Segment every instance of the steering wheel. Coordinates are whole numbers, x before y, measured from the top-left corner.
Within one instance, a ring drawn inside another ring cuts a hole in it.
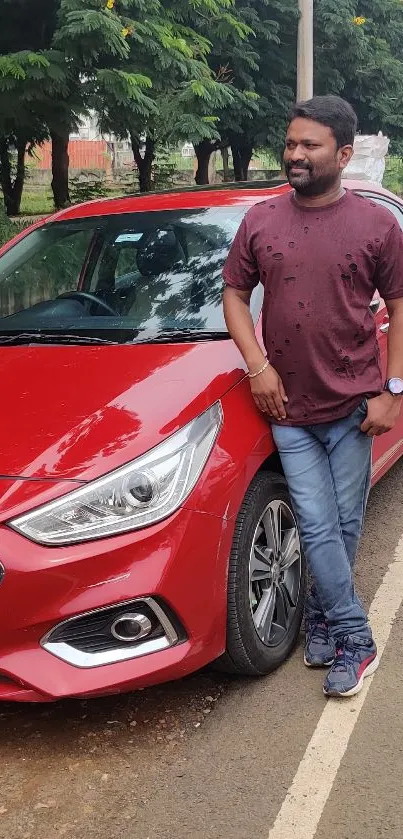
[[[119,316],[118,312],[117,312],[110,306],[106,302],[99,298],[95,295],[87,292],[75,291],[67,292],[59,295],[57,299],[74,299],[87,301],[98,306],[102,308],[109,314],[115,316]]]

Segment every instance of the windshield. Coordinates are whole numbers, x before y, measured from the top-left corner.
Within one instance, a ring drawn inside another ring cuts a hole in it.
[[[238,207],[123,214],[46,224],[31,233],[0,258],[0,335],[49,336],[84,336],[117,341],[144,340],[146,335],[181,332],[226,334],[222,308],[222,270],[231,243],[247,208]],[[254,305],[256,317],[262,300]]]

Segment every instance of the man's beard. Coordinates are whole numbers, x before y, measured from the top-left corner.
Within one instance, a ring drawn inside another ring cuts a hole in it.
[[[289,161],[285,162],[285,171],[289,182],[296,192],[307,197],[316,197],[326,193],[337,183],[339,177],[339,173],[324,173],[316,175],[313,167],[306,164],[300,164]],[[293,175],[290,170],[294,167],[305,170],[303,174]]]

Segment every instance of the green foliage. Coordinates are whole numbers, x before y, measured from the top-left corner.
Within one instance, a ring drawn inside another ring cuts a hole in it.
[[[85,202],[104,197],[109,193],[104,178],[97,173],[91,172],[86,172],[71,179],[69,188],[71,200],[73,204]]]
[[[402,196],[403,194],[403,159],[400,157],[392,157],[387,158],[385,172],[383,180],[383,186],[396,194]]]
[[[282,143],[288,110],[294,97],[295,81],[295,54],[298,12],[297,0],[248,0],[240,5],[242,18],[255,34],[245,43],[238,42],[233,50],[225,41],[215,40],[210,60],[217,74],[224,71],[235,89],[244,96],[234,98],[233,105],[222,113],[219,128],[222,138],[232,145],[251,143],[253,147],[269,145],[277,149]],[[250,100],[249,91],[253,92],[256,98]]]
[[[167,189],[174,186],[174,178],[176,171],[176,167],[175,162],[172,161],[171,149],[166,146],[160,149],[158,157],[153,166],[153,188],[157,190],[162,189]]]
[[[194,131],[200,137],[219,136],[214,124],[217,112],[230,105],[234,98],[233,91],[216,76],[206,60],[212,46],[210,38],[213,31],[228,39],[230,44],[247,38],[251,30],[241,19],[234,0],[198,0],[192,4],[184,0],[171,0],[165,3],[155,0],[147,5],[147,16],[144,20],[142,0],[126,0],[124,6],[127,13],[124,23],[129,32],[130,54],[128,62],[130,72],[150,79],[151,87],[146,93],[142,90],[143,98],[136,96],[137,108],[122,111],[120,101],[110,96],[110,91],[99,90],[97,109],[100,114],[102,127],[119,135],[139,138],[147,134],[154,145],[172,143],[179,138],[194,137]],[[169,109],[169,120],[165,116]]]
[[[396,140],[403,139],[403,6],[400,0],[322,0],[316,6],[315,38],[317,43],[316,56],[316,88],[318,93],[335,92],[347,98],[356,109],[362,133],[377,133],[380,129]]]
[[[159,166],[154,163],[157,152],[186,139],[209,154],[211,150],[228,146],[247,163],[253,150],[269,146],[278,157],[281,153],[288,111],[295,95],[296,81],[295,63],[298,14],[298,0],[35,0],[33,12],[32,0],[0,0],[2,27],[0,34],[0,144],[4,150],[0,167],[1,183],[13,186],[13,177],[8,165],[11,149],[31,146],[49,136],[66,138],[84,112],[96,110],[101,130],[130,138],[143,185],[155,184]],[[358,113],[362,132],[382,131],[391,135],[393,153],[401,154],[403,146],[403,3],[399,0],[321,0],[315,3],[315,89],[317,93],[337,92],[351,101]],[[162,179],[168,182],[171,175],[165,172]],[[72,198],[76,198],[76,187],[73,183]]]
[[[24,229],[28,225],[20,222],[19,223],[11,222],[6,215],[3,208],[0,205],[0,247],[2,246],[11,239]]]
[[[40,216],[52,213],[54,210],[54,206],[50,189],[32,190],[34,189],[25,189],[22,196],[20,212],[22,216]]]

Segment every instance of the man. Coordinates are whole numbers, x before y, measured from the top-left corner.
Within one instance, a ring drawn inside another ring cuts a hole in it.
[[[294,192],[254,205],[241,224],[224,269],[224,310],[228,329],[248,365],[252,395],[258,408],[269,416],[300,529],[301,539],[314,585],[307,599],[305,661],[306,666],[330,666],[323,688],[328,696],[350,696],[362,689],[364,677],[374,672],[378,665],[377,651],[365,611],[354,589],[353,570],[370,483],[372,438],[391,430],[398,420],[403,392],[403,236],[395,217],[387,210],[342,187],[341,173],[351,159],[357,124],[356,115],[349,104],[336,96],[319,96],[294,107],[288,127],[284,157],[285,171]],[[375,321],[369,307],[376,288],[385,301],[389,315],[387,383],[382,382]],[[260,280],[264,286],[263,331],[267,360],[256,339],[249,307],[251,292]]]

